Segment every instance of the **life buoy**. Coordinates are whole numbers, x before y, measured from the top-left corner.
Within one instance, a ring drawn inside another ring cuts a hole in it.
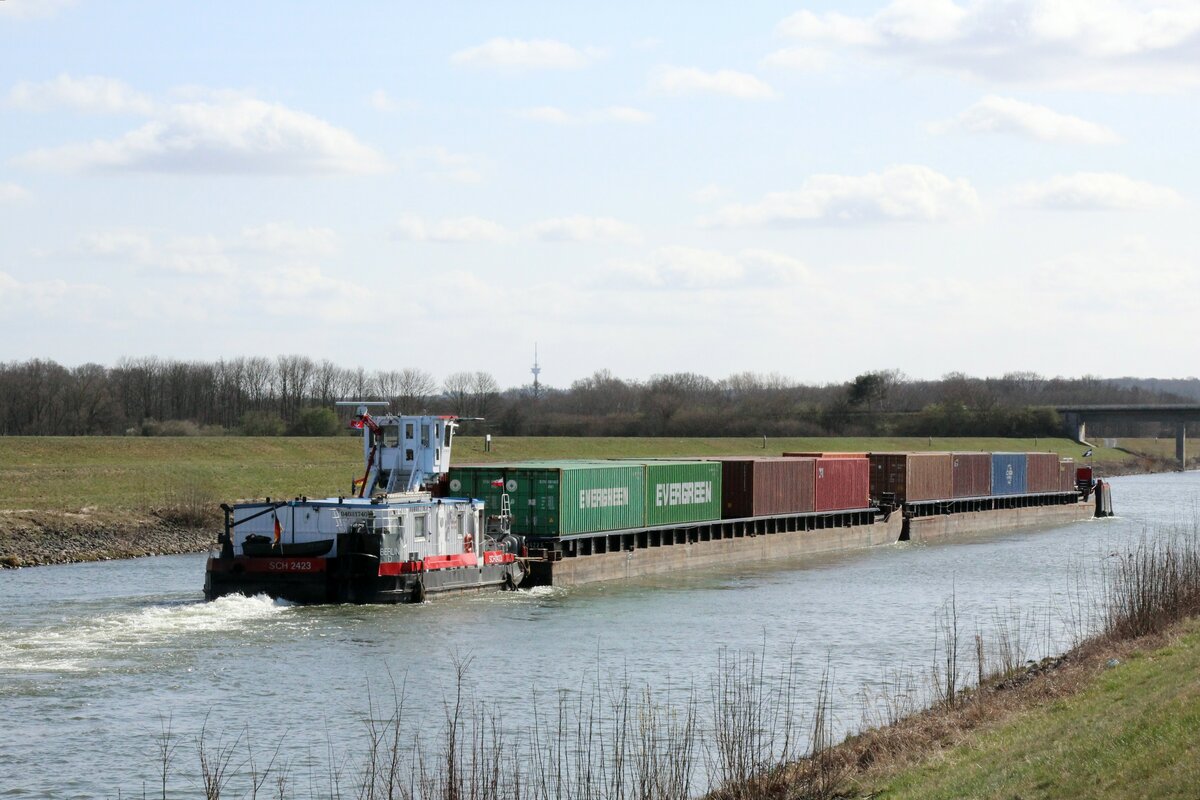
[[[464,553],[468,553],[473,552],[473,535],[470,533],[465,533],[463,540],[463,549]]]

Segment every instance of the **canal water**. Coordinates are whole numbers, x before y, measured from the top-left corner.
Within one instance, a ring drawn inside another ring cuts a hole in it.
[[[835,723],[842,732],[862,724],[861,699],[905,670],[923,676],[932,664],[938,622],[952,597],[965,638],[991,635],[998,620],[1020,621],[1026,658],[1035,659],[1068,648],[1092,602],[1100,568],[1147,536],[1160,536],[1170,529],[1194,529],[1200,516],[1200,472],[1114,478],[1112,491],[1119,516],[1042,530],[980,536],[934,545],[899,544],[798,562],[746,565],[569,589],[545,589],[439,599],[417,607],[296,607],[259,597],[201,601],[204,557],[196,555],[0,571],[0,798],[160,796],[158,744],[164,724],[174,732],[170,796],[201,796],[197,740],[203,728],[210,744],[239,742],[235,766],[251,748],[261,765],[279,747],[299,796],[327,796],[331,763],[353,764],[364,740],[369,693],[390,703],[393,682],[405,686],[406,714],[421,735],[437,733],[461,663],[469,693],[503,708],[503,724],[518,728],[559,690],[581,690],[602,675],[682,696],[692,687],[709,687],[722,653],[750,653],[794,675],[799,696],[810,696],[826,669],[832,674]]]

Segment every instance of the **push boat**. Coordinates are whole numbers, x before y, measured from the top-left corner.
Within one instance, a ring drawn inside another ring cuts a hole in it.
[[[209,601],[230,594],[261,594],[298,603],[394,603],[423,602],[428,594],[518,588],[528,572],[524,538],[511,533],[511,514],[505,502],[497,514],[487,515],[483,500],[445,496],[457,416],[370,415],[367,403],[358,404],[350,424],[363,432],[364,472],[347,496],[223,504],[224,527],[207,561],[204,594]]]

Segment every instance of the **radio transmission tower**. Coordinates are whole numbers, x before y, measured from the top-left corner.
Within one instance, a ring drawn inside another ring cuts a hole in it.
[[[533,365],[531,369],[531,372],[533,376],[533,393],[535,398],[540,398],[540,386],[539,377],[541,370],[538,361],[537,343],[535,341],[535,353]]]

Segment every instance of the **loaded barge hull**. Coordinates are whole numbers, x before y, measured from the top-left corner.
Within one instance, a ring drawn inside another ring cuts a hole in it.
[[[890,545],[902,542],[945,542],[993,532],[1043,529],[1096,517],[1096,503],[1073,494],[1015,498],[1006,506],[909,517],[900,510],[887,514],[871,509],[825,514],[797,514],[763,518],[720,520],[708,523],[617,532],[550,542],[530,541],[530,548],[544,547],[540,560],[531,561],[527,582],[536,585],[567,586],[677,572],[681,570],[746,563],[801,559],[810,556]]]

